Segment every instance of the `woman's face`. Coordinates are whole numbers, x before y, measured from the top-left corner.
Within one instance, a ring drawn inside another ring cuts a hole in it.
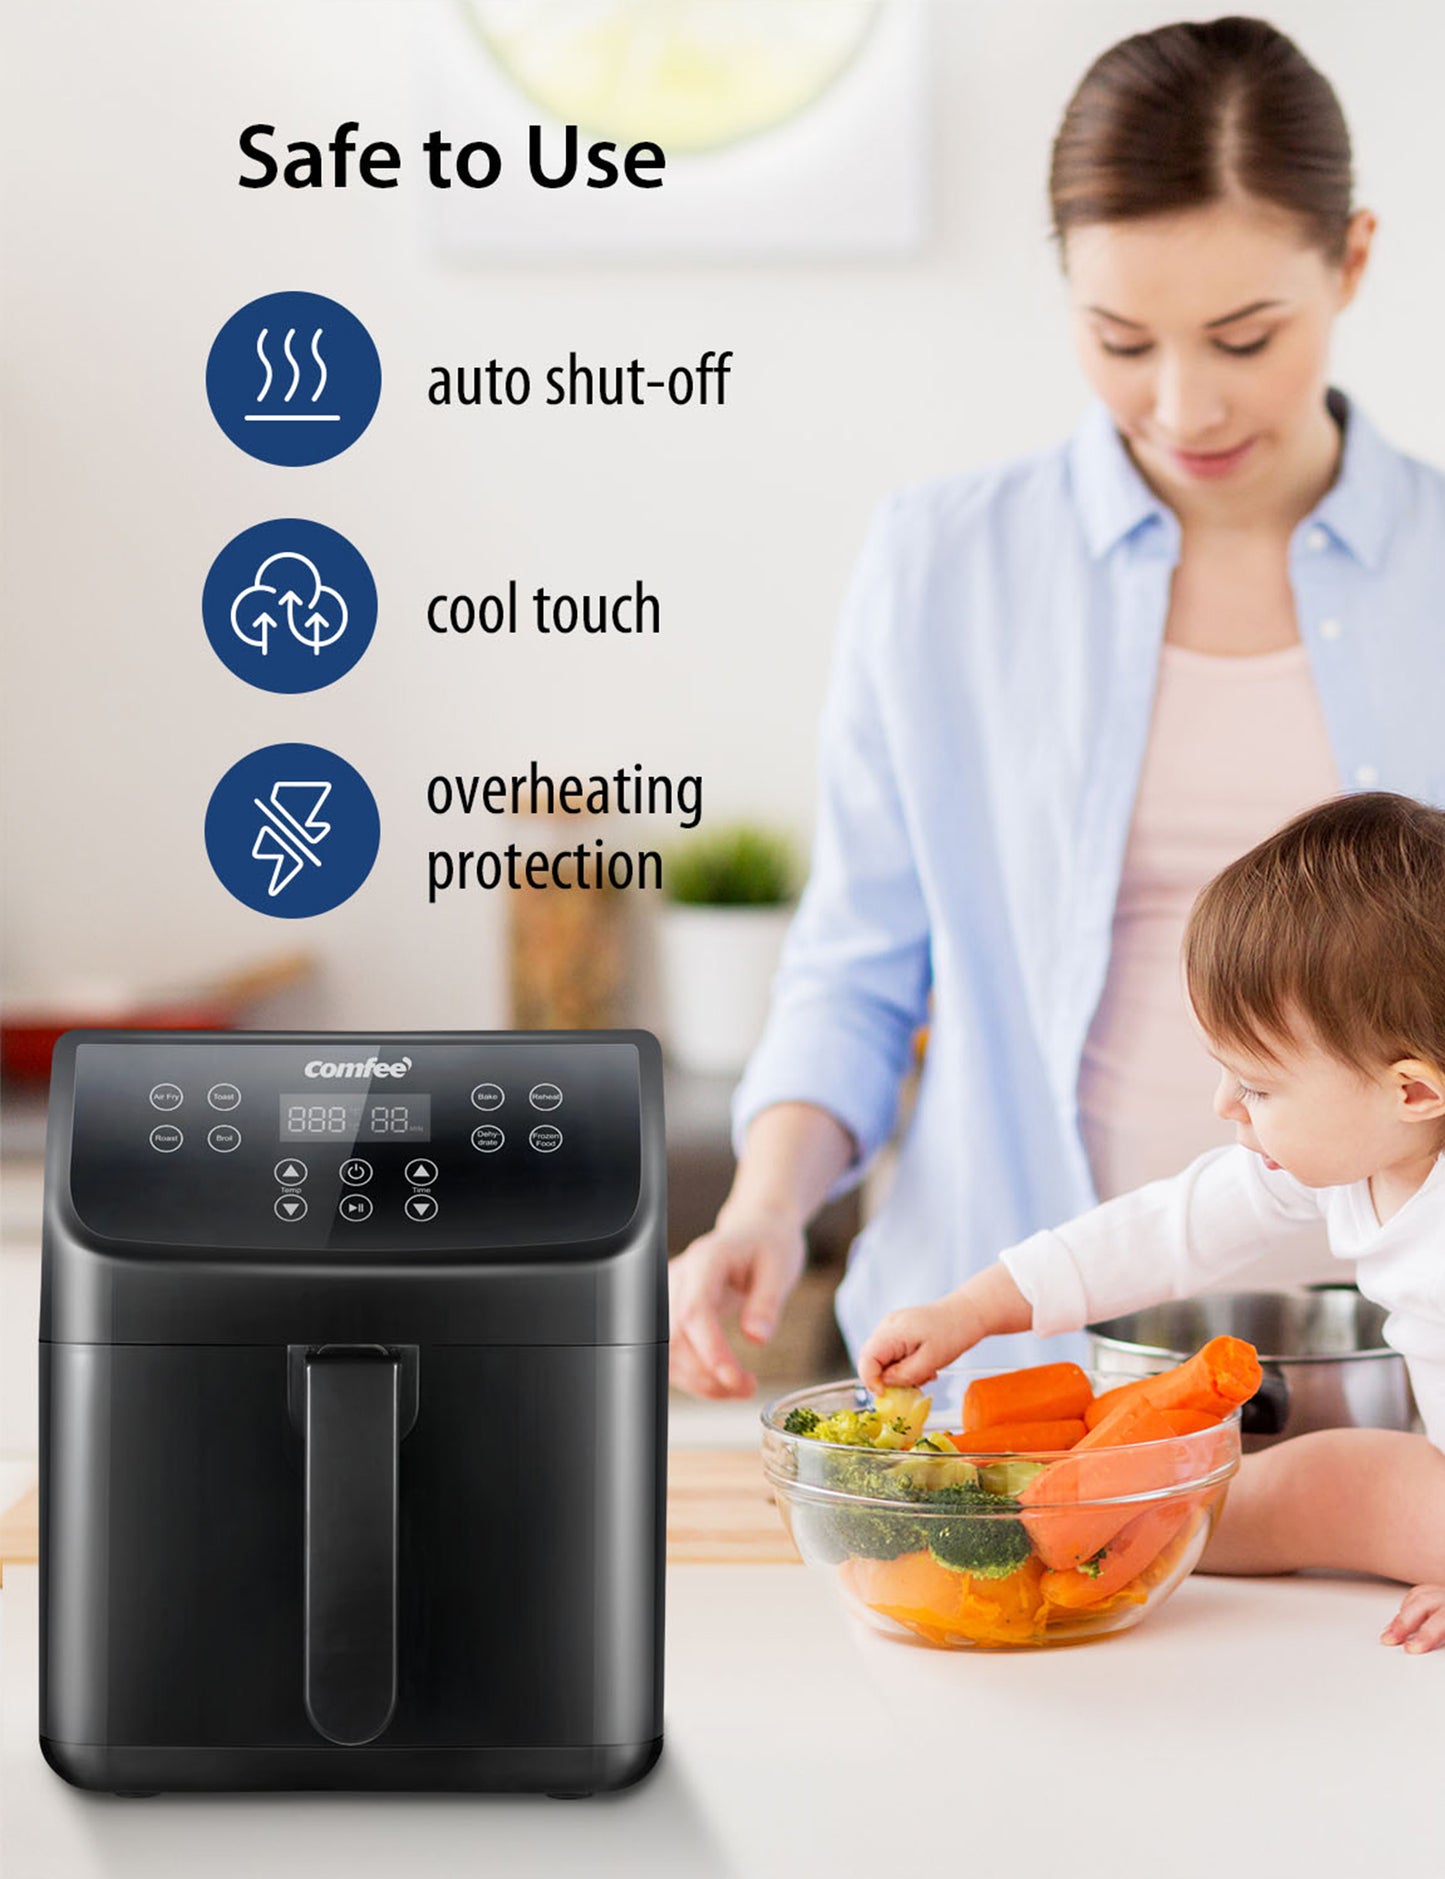
[[[1352,297],[1367,256],[1375,218],[1363,209],[1352,218],[1345,262],[1331,264],[1317,248],[1304,245],[1299,223],[1277,209],[1240,199],[1168,216],[1076,227],[1066,236],[1064,256],[1081,360],[1089,383],[1106,404],[1144,474],[1164,498],[1196,507],[1204,491],[1259,499],[1286,487],[1319,444],[1333,318]]]

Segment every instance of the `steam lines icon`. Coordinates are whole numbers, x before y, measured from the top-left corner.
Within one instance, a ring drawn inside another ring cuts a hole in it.
[[[248,412],[243,414],[244,422],[340,422],[339,412],[291,411]],[[290,404],[301,383],[301,367],[292,350],[296,327],[287,328],[281,347],[283,358],[291,369],[290,381],[282,397],[282,404]],[[255,349],[264,371],[264,377],[255,402],[264,403],[273,386],[276,375],[266,351],[266,343],[270,329],[262,326],[257,336]],[[320,400],[327,381],[327,367],[319,349],[323,328],[317,326],[311,334],[310,353],[318,371],[317,384],[309,399],[313,405]]]
[[[376,347],[362,322],[344,305],[322,294],[287,290],[254,298],[230,316],[216,335],[207,358],[205,391],[215,419],[230,441],[251,456],[276,464],[311,465],[335,457],[361,437],[376,411],[381,389],[381,366]]]

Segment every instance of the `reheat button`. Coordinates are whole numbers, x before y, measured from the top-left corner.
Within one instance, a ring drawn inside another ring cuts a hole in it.
[[[545,1112],[552,1111],[561,1106],[564,1094],[556,1084],[543,1082],[533,1087],[529,1094],[529,1100],[533,1108]]]

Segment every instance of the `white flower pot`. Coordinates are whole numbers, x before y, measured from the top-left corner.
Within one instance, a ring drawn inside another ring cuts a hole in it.
[[[735,1074],[742,1069],[761,1032],[767,1013],[770,989],[793,908],[712,906],[675,903],[664,908],[659,928],[666,1040],[671,1057],[682,1068],[707,1074]]]

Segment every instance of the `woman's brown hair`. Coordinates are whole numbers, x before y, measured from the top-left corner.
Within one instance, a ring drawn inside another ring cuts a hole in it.
[[[1069,228],[1185,211],[1243,195],[1294,215],[1313,245],[1335,264],[1344,258],[1352,192],[1350,138],[1339,102],[1329,83],[1288,37],[1263,20],[1232,16],[1203,23],[1178,23],[1127,38],[1103,53],[1088,70],[1067,106],[1053,146],[1050,181],[1053,230],[1061,250]]]
[[[1445,1071],[1445,812],[1398,794],[1372,791],[1333,798],[1293,820],[1211,879],[1194,904],[1183,941],[1188,990],[1199,1022],[1211,1039],[1272,1061],[1307,1025],[1324,1049],[1362,1071],[1413,1057]]]

